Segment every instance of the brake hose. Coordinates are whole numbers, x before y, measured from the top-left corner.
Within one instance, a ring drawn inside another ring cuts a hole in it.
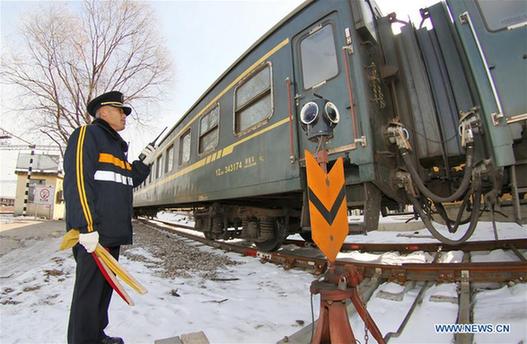
[[[439,232],[433,225],[429,217],[425,212],[416,198],[410,196],[413,205],[427,229],[431,232],[434,237],[440,241],[445,244],[452,245],[457,245],[462,243],[466,241],[473,233],[477,225],[480,213],[480,208],[481,188],[478,186],[473,194],[473,206],[469,225],[466,231],[460,239],[454,240],[446,237]]]
[[[473,166],[473,158],[474,148],[472,144],[467,146],[465,169],[463,178],[457,190],[452,195],[445,197],[439,196],[428,189],[424,184],[410,155],[408,150],[401,151],[401,154],[406,167],[412,178],[412,182],[416,185],[421,193],[428,198],[435,202],[451,202],[459,199],[465,193],[469,186],[471,178]]]
[[[461,205],[459,208],[458,213],[455,220],[451,220],[448,215],[444,207],[441,203],[434,202],[437,212],[443,220],[448,228],[450,233],[455,233],[458,227],[469,222],[470,220],[470,215],[463,219],[462,220],[462,215],[464,211],[467,207],[468,200],[470,195],[468,192],[465,196]]]

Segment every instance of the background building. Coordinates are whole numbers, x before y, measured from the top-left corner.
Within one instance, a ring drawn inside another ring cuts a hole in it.
[[[60,155],[34,154],[33,159],[31,177],[29,181],[26,215],[33,216],[44,217],[50,219],[63,219],[65,209],[63,197],[63,175],[60,166]],[[17,181],[14,216],[19,216],[23,214],[24,202],[26,191],[27,177],[31,155],[26,153],[20,153],[18,157],[15,172],[17,176]]]

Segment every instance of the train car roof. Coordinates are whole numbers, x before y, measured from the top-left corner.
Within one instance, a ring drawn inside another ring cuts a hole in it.
[[[258,46],[270,36],[277,30],[284,25],[284,23],[294,16],[303,9],[310,4],[317,0],[306,0],[299,5],[270,29],[254,43],[237,59],[205,90],[202,94],[191,106],[164,137],[160,143],[160,145],[164,143],[166,139],[170,136],[179,125],[198,105],[212,90],[216,86],[244,59]]]

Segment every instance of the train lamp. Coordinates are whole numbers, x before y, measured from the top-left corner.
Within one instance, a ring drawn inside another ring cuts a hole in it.
[[[333,137],[333,128],[339,123],[340,117],[339,111],[335,104],[321,97],[303,105],[300,112],[300,119],[302,124],[302,128],[306,131],[307,136],[310,141],[319,142],[321,138],[329,139]]]
[[[333,137],[333,130],[340,120],[340,114],[338,109],[335,104],[328,100],[317,94],[314,93],[315,99],[304,104],[300,112],[300,119],[302,127],[310,141],[317,143],[317,151],[316,149],[317,160],[325,171],[327,170],[328,154],[325,145],[327,141]]]

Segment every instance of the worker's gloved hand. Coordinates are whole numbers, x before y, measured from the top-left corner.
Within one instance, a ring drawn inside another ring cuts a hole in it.
[[[91,231],[93,232],[83,234],[79,234],[79,243],[83,246],[84,246],[86,250],[88,253],[92,253],[96,248],[99,241],[99,235],[97,231]]]
[[[144,164],[149,165],[153,163],[154,157],[155,147],[151,144],[149,144],[144,148],[139,156],[139,160],[141,160]]]

